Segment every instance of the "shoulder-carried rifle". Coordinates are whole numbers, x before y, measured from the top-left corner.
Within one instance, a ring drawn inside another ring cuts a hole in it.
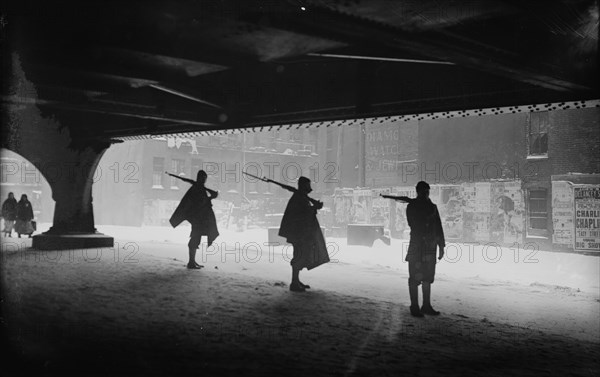
[[[244,174],[262,181],[270,183],[273,183],[283,188],[284,189],[294,193],[298,191],[299,190],[291,186],[283,184],[279,182],[263,177],[262,178],[251,174],[250,173],[242,172]],[[323,207],[323,203],[321,201],[311,198],[307,195],[306,196],[308,199],[317,209],[321,209]]]
[[[166,172],[165,171],[166,174],[179,179],[185,182],[192,184],[192,185],[196,183],[197,182],[191,179],[178,176],[177,175]],[[204,185],[204,189],[208,192],[209,192],[211,196],[210,199],[213,199],[217,197],[218,196],[218,192],[210,189],[205,186]]]
[[[402,201],[408,203],[410,203],[415,200],[414,198],[410,198],[406,196],[398,196],[386,195],[380,194],[381,197],[388,199],[392,199],[398,201]]]

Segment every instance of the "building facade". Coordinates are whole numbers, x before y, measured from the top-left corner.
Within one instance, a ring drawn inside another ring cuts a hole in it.
[[[356,146],[358,131],[352,128],[344,130],[340,127],[312,127],[193,138],[157,138],[145,141],[132,141],[113,146],[106,152],[100,164],[98,178],[94,185],[94,201],[97,224],[133,225],[168,225],[168,220],[190,184],[165,174],[170,173],[187,178],[195,179],[198,171],[202,169],[208,173],[207,187],[219,191],[219,199],[213,202],[214,209],[223,226],[245,226],[249,223],[262,226],[278,224],[291,194],[274,184],[261,181],[242,174],[243,171],[261,177],[266,177],[290,186],[296,187],[298,176],[307,176],[312,180],[313,196],[328,201],[335,189],[341,185],[356,186],[358,157]],[[245,224],[237,224],[242,218]]]
[[[404,205],[382,201],[377,195],[381,192],[391,192],[409,196],[414,195],[414,184],[421,179],[432,184],[431,198],[439,207],[448,239],[463,242],[492,242],[504,245],[525,244],[548,250],[572,250],[580,252],[599,252],[600,203],[597,194],[600,182],[600,110],[596,108],[519,112],[504,114],[389,122],[373,121],[367,129],[372,133],[381,132],[389,137],[366,137],[366,148],[384,152],[381,156],[367,154],[380,169],[367,171],[367,181],[371,184],[370,193],[352,190],[336,192],[335,224],[339,226],[354,221],[382,223],[389,227],[393,236],[406,237],[408,229],[404,219]],[[365,207],[370,215],[356,217],[357,207]],[[401,137],[394,137],[390,129],[396,129]]]

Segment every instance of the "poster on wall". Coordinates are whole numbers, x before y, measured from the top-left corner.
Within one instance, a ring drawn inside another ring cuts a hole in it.
[[[360,224],[369,223],[370,219],[371,208],[372,202],[372,190],[353,190],[353,207],[351,223]]]
[[[490,241],[508,245],[523,241],[523,227],[524,205],[523,194],[520,181],[499,181],[497,182],[491,182],[490,191],[491,196],[490,205]]]
[[[440,214],[445,237],[447,239],[461,239],[463,235],[463,215],[462,217],[463,201],[460,186],[440,186],[440,192],[439,201],[437,206]]]
[[[403,239],[408,239],[410,234],[410,229],[406,217],[406,210],[407,204],[400,201],[389,200],[391,210],[390,211],[390,230],[392,238]],[[391,191],[391,195],[400,196],[406,196],[412,198],[416,198],[416,191],[414,186],[409,187],[394,187]]]
[[[514,207],[514,205],[510,206],[510,202],[504,194],[504,182],[490,182],[490,189],[490,241],[500,243],[504,243],[505,228],[508,210],[513,210],[509,207]]]
[[[552,240],[554,244],[569,246],[573,245],[574,239],[574,202],[572,185],[568,182],[564,181],[552,181],[552,209],[553,231]]]
[[[575,250],[582,251],[592,251],[596,252],[600,251],[600,186],[575,186],[574,191],[575,217]]]
[[[384,198],[380,196],[380,194],[389,195],[389,189],[372,189],[372,206],[370,216],[370,223],[373,224],[384,225],[384,227],[389,229],[390,221],[390,200]]]
[[[333,201],[333,221],[336,226],[345,226],[351,221],[352,215],[353,189],[336,189],[334,194]]]
[[[491,209],[491,184],[487,182],[475,183],[475,212],[484,213],[490,213]]]
[[[475,183],[470,182],[462,184],[462,196],[464,204],[463,207],[463,212],[468,213],[475,212],[476,208],[475,204],[476,198],[476,188]]]
[[[499,209],[504,218],[504,242],[511,244],[515,242],[523,242],[524,230],[524,217],[525,215],[524,194],[521,187],[521,181],[506,181],[504,184],[504,192],[499,201],[498,202]]]

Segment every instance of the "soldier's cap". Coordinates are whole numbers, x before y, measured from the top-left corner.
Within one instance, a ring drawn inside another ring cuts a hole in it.
[[[302,176],[298,178],[298,186],[307,185],[311,186],[310,185],[311,182],[309,178]]]
[[[427,182],[423,181],[421,181],[417,183],[416,187],[416,191],[419,192],[423,190],[430,190],[430,186]]]

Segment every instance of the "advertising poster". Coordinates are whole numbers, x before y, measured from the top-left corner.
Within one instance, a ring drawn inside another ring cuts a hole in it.
[[[477,241],[488,242],[490,239],[490,216],[489,212],[487,213],[478,213],[473,213],[473,220],[474,224],[473,229],[474,240]]]
[[[503,182],[495,182],[491,183],[491,202],[490,225],[490,241],[509,245],[523,240],[524,199],[520,181],[505,181]]]
[[[463,212],[468,213],[475,212],[476,208],[476,188],[475,183],[464,183],[462,186],[462,196],[464,204],[463,207]]]
[[[475,183],[475,212],[484,213],[490,213],[491,208],[490,203],[491,205],[491,184],[488,182],[483,182],[479,183]]]
[[[569,182],[563,181],[552,181],[552,208],[553,230],[553,243],[556,244],[568,246],[572,246],[574,242],[574,208],[573,187]]]
[[[372,202],[372,190],[354,190],[353,195],[352,218],[351,223],[358,224],[364,224],[370,222],[370,217]]]
[[[391,199],[386,199],[381,197],[380,194],[389,195],[389,189],[372,189],[372,204],[370,216],[370,223],[373,224],[384,225],[384,227],[389,229],[390,221],[390,205]]]
[[[333,203],[333,218],[335,226],[345,226],[351,222],[352,215],[353,189],[336,189],[334,194]]]
[[[498,203],[500,211],[504,217],[504,243],[511,244],[515,242],[523,243],[524,230],[525,203],[523,191],[521,187],[521,181],[506,181],[504,184],[504,191],[503,195]]]
[[[390,233],[393,238],[402,239],[409,239],[410,231],[406,218],[406,208],[407,204],[399,201],[394,201],[390,200]],[[414,186],[409,187],[394,187],[391,191],[391,195],[400,196],[406,196],[412,198],[416,198],[416,191]]]
[[[585,186],[581,187],[574,186],[575,217],[575,249],[581,251],[592,251],[596,252],[600,251],[600,186]]]
[[[461,239],[463,235],[463,212],[462,214],[463,202],[460,186],[441,186],[439,201],[437,204],[443,227],[446,240]]]
[[[507,216],[508,211],[512,211],[514,208],[514,203],[504,195],[504,182],[491,182],[490,185],[490,241],[502,244],[505,242],[504,237],[505,226],[508,215]]]

